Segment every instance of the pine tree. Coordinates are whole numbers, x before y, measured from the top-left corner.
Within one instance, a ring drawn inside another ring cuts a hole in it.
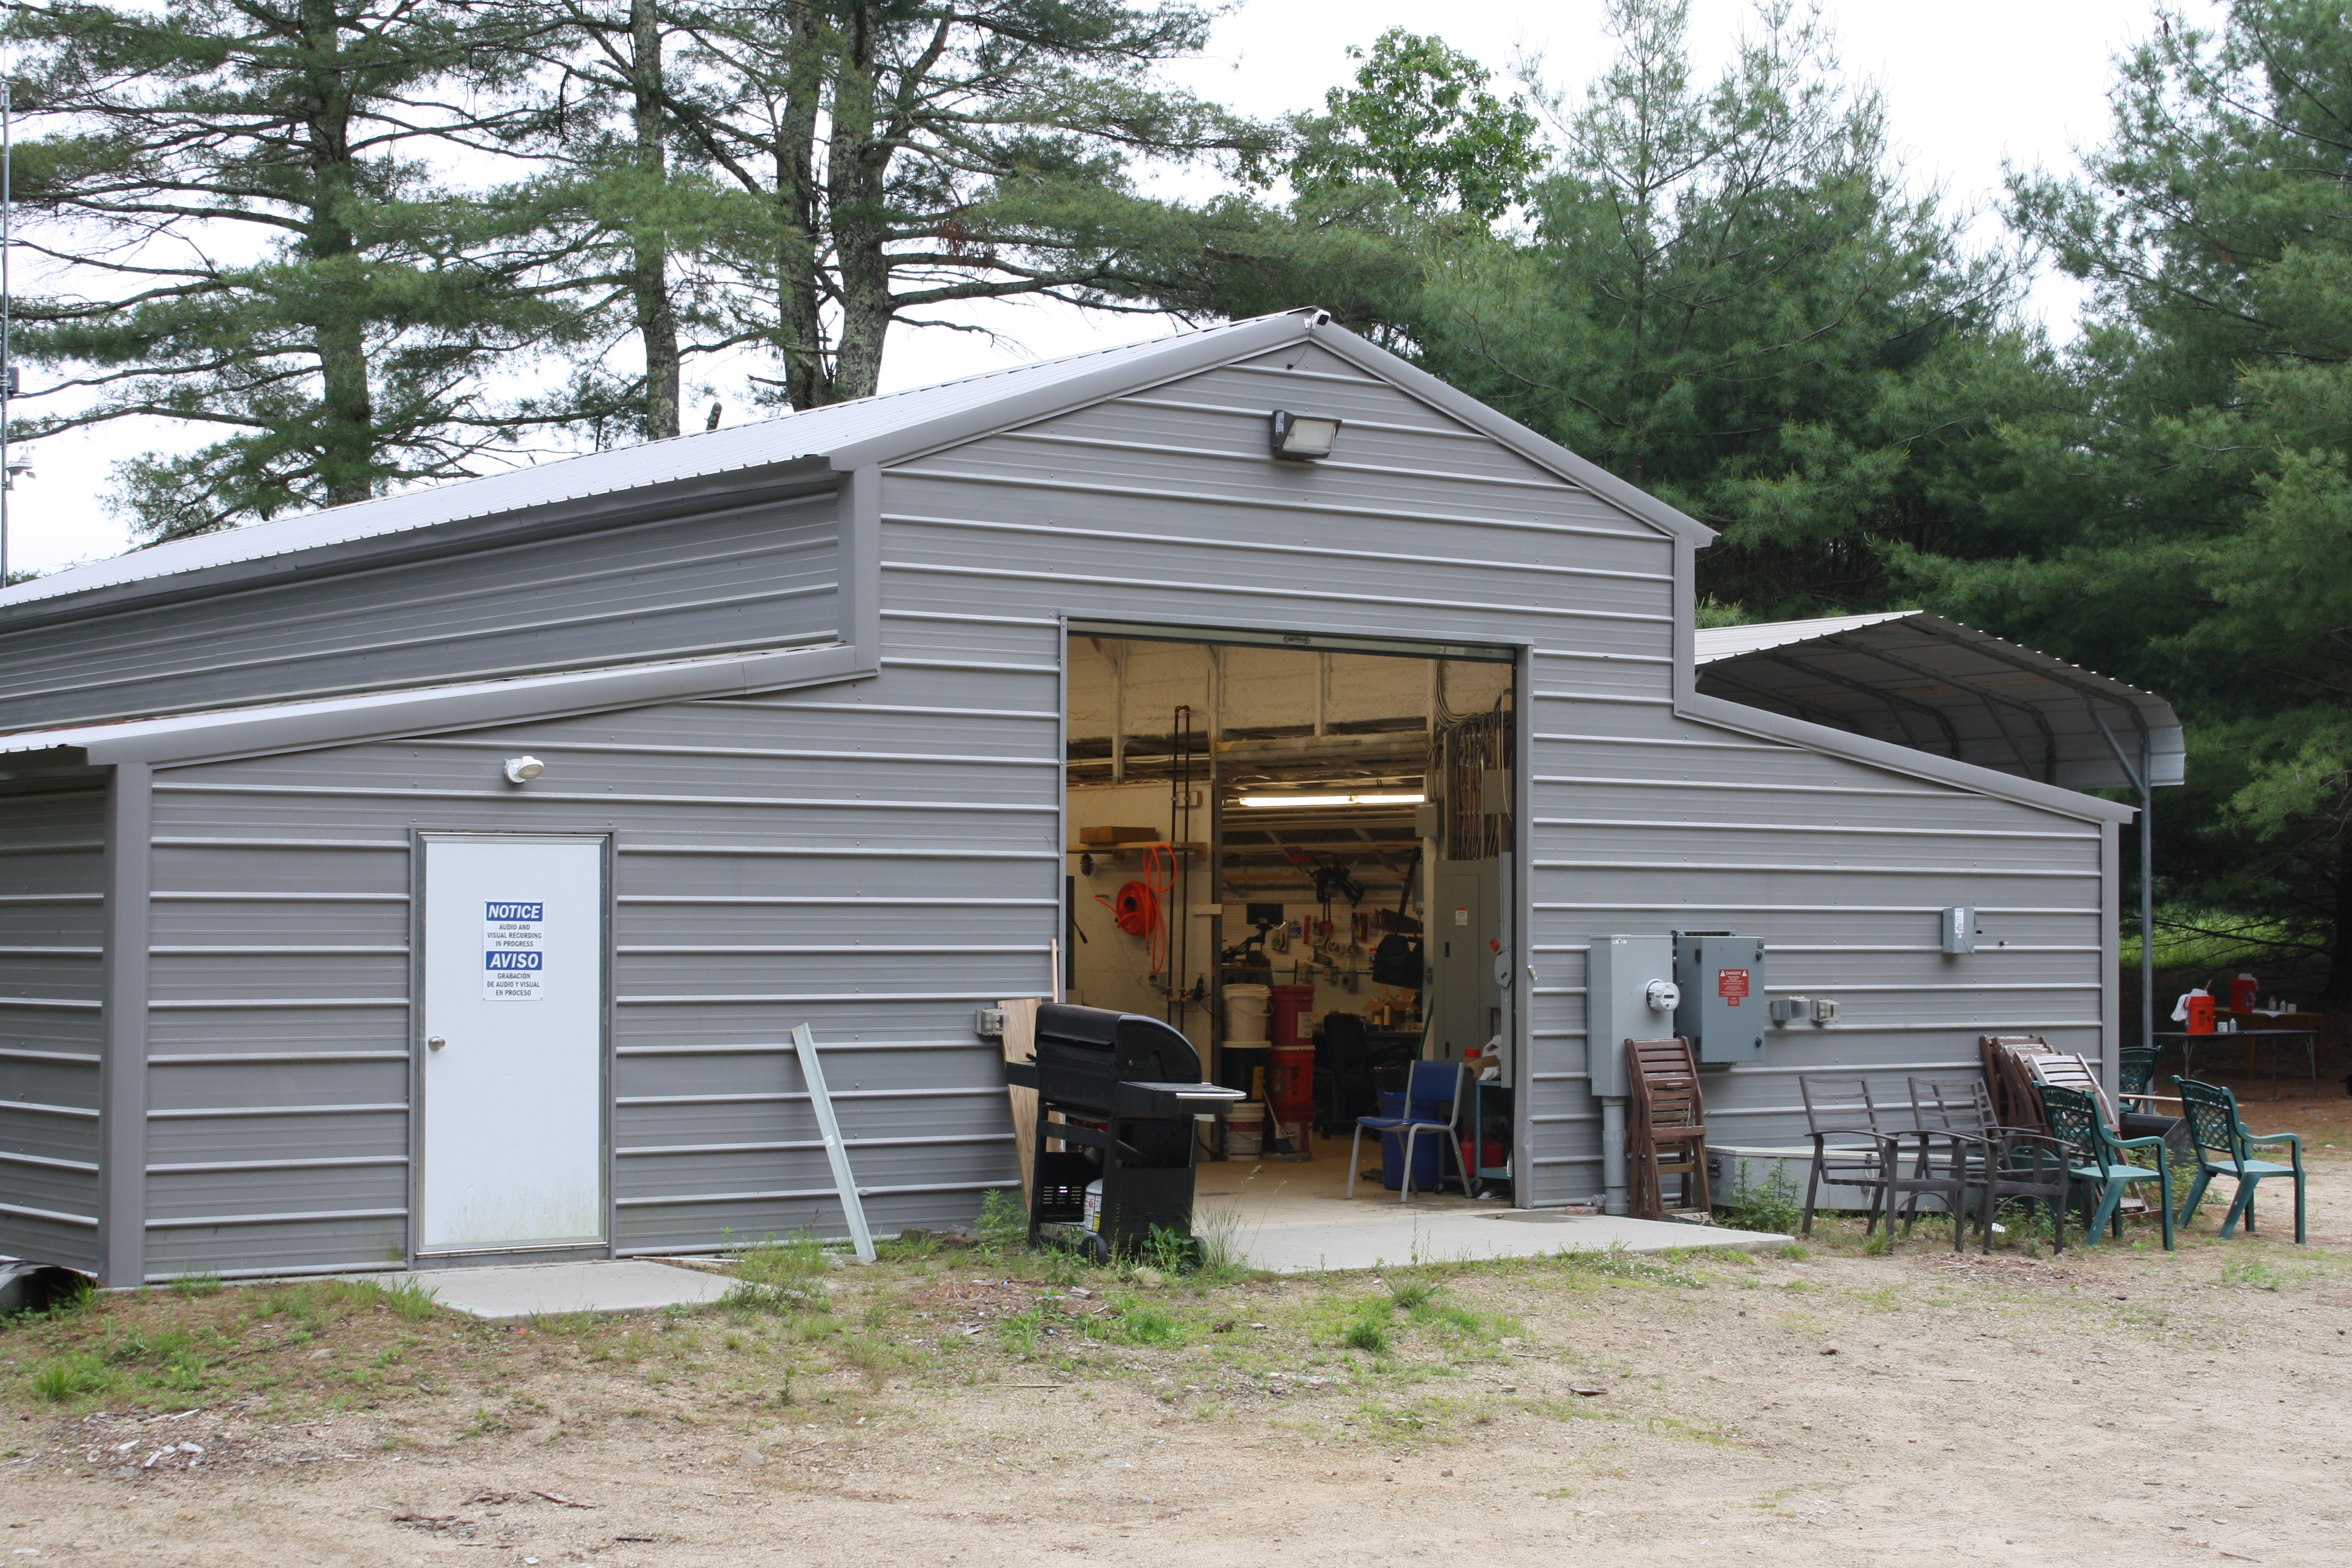
[[[765,395],[794,408],[872,394],[893,324],[962,324],[936,313],[967,300],[1041,296],[1102,309],[1156,309],[1152,293],[1195,259],[1217,225],[1208,212],[1138,193],[1139,164],[1222,157],[1236,167],[1267,153],[1275,137],[1158,79],[1158,67],[1199,47],[1208,16],[1187,4],[1133,6],[1121,0],[747,0],[697,11],[685,56],[691,78],[665,90],[681,148],[730,190],[728,221],[713,244],[734,275],[726,295],[732,336],[767,347],[781,369]]]
[[[1985,505],[2021,547],[2007,560],[1916,560],[1916,584],[1941,606],[2167,694],[2184,713],[2189,742],[2189,790],[2158,815],[2172,915],[2242,931],[2273,956],[2324,957],[2329,999],[2352,1000],[2352,689],[2344,678],[2352,636],[2352,35],[2337,0],[2237,0],[2217,33],[2162,12],[2157,34],[2124,59],[2110,133],[2080,178],[2027,175],[2014,182],[2013,220],[2093,290],[2093,307],[2068,368],[2067,397],[2009,432],[2008,482],[1985,486]]]
[[[1704,593],[1755,619],[1881,607],[1895,591],[1884,556],[1890,542],[1976,553],[1997,548],[1969,493],[2000,418],[2040,394],[2035,342],[2000,328],[2016,278],[2003,259],[1970,260],[1934,200],[1904,193],[1875,95],[1846,87],[1813,23],[1772,7],[1717,80],[1696,80],[1689,66],[1685,0],[1617,0],[1609,14],[1621,47],[1581,101],[1546,98],[1559,139],[1557,159],[1528,192],[1527,230],[1435,230],[1424,247],[1426,281],[1397,300],[1397,325],[1425,367],[1722,531],[1699,564]]]
[[[501,73],[525,58],[511,26],[437,0],[176,0],[158,12],[89,4],[16,8],[10,26],[25,49],[17,97],[37,133],[17,146],[16,195],[30,230],[20,242],[69,268],[88,291],[26,300],[21,357],[74,369],[58,389],[87,405],[30,422],[27,436],[156,415],[224,433],[193,454],[133,458],[120,467],[121,503],[142,537],[166,539],[289,510],[362,500],[395,484],[476,472],[487,452],[514,440],[520,423],[482,384],[562,339],[574,317],[537,275],[544,259],[516,239],[517,214],[451,190],[434,167],[454,149],[494,156],[536,110],[500,100]]]

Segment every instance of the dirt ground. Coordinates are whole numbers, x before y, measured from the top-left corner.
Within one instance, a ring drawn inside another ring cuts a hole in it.
[[[2352,1099],[2249,1100],[2257,1128],[2305,1131],[2314,1173],[2310,1247],[2293,1247],[2290,1204],[2266,1198],[2261,1238],[2218,1239],[2213,1203],[2168,1257],[2146,1226],[2117,1246],[2051,1257],[2018,1226],[1990,1257],[1955,1257],[1932,1221],[1891,1253],[1866,1253],[1853,1226],[1831,1227],[1798,1256],[1545,1260],[1269,1281],[1222,1272],[1154,1281],[1001,1250],[907,1246],[872,1269],[834,1268],[789,1247],[754,1261],[763,1301],[627,1320],[569,1320],[518,1329],[463,1321],[392,1292],[320,1284],[152,1291],[0,1329],[0,1559],[174,1564],[487,1563],[635,1565],[950,1563],[1558,1563],[1565,1552],[1668,1564],[2347,1563],[2352,1543]]]

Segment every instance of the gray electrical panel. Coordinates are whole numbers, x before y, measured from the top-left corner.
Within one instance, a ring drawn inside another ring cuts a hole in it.
[[[1504,868],[1496,858],[1438,862],[1430,868],[1430,896],[1423,943],[1431,986],[1430,1054],[1435,1059],[1460,1060],[1466,1052],[1482,1050],[1492,1037],[1504,1032],[1504,986],[1498,984],[1498,958],[1507,959],[1510,943],[1505,926]]]
[[[1975,952],[1978,931],[1977,910],[1973,907],[1961,906],[1946,908],[1942,913],[1942,951],[1947,954],[1958,955],[1971,954]]]
[[[1670,935],[1601,935],[1590,938],[1587,987],[1588,1068],[1592,1094],[1605,1099],[1629,1095],[1625,1040],[1661,1038],[1675,1033],[1673,983],[1675,945]]]
[[[1763,944],[1760,939],[1742,938],[1729,932],[1685,933],[1676,933],[1675,975],[1682,1002],[1675,1016],[1675,1032],[1690,1039],[1696,1060],[1703,1064],[1728,1064],[1761,1058],[1768,1022]]]

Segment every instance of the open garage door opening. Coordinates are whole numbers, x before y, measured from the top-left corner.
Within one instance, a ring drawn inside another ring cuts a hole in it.
[[[1398,1113],[1414,1089],[1414,1111],[1450,1123],[1446,1134],[1419,1136],[1410,1170],[1398,1139],[1363,1138],[1355,1200],[1395,1202],[1404,1183],[1453,1201],[1511,1202],[1517,1143],[1512,1089],[1520,1047],[1517,1004],[1518,702],[1514,653],[1505,648],[1073,624],[1067,657],[1065,989],[1070,1001],[1166,1019],[1191,1037],[1215,1079],[1249,1097],[1230,1121],[1202,1124],[1202,1197],[1244,1192],[1282,1209],[1344,1195],[1358,1117]]]

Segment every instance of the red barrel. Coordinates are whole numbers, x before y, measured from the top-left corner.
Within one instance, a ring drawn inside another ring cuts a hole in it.
[[[1315,1115],[1314,988],[1311,984],[1276,985],[1271,988],[1272,1049],[1270,1053],[1269,1094],[1276,1121],[1306,1121]]]

